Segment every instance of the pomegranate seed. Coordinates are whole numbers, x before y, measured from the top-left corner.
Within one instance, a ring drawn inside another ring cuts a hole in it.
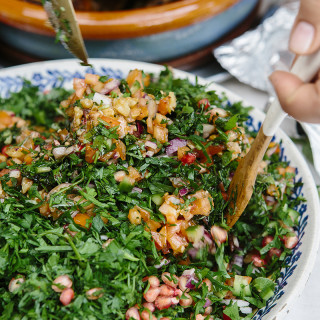
[[[143,307],[146,309],[150,310],[150,312],[154,312],[155,311],[155,307],[153,303],[145,302],[144,304],[143,302]]]
[[[149,282],[151,287],[159,287],[160,285],[160,280],[155,276],[151,276],[149,277],[148,278],[148,282]]]
[[[186,292],[190,291],[190,289],[186,287],[186,285],[188,281],[188,277],[184,276],[181,276],[179,279],[179,280],[178,284],[180,289],[184,292],[186,291]]]
[[[253,263],[256,267],[262,267],[266,264],[264,259],[262,259],[260,255],[252,255],[252,259]]]
[[[142,311],[141,316],[142,320],[157,320],[157,318],[153,315],[151,314],[150,316],[150,314],[147,310],[143,310],[145,311]]]
[[[184,298],[179,300],[180,305],[185,307],[190,306],[193,302],[193,300],[191,296],[187,293],[183,293]]]
[[[173,275],[172,275],[168,272],[166,272],[162,274],[161,278],[164,283],[171,287],[176,288],[178,285],[179,278],[177,276]],[[169,279],[174,279],[172,278],[176,279],[174,281]]]
[[[88,300],[96,300],[102,297],[103,295],[103,288],[93,288],[91,289],[86,292],[86,296]]]
[[[171,287],[165,284],[164,284],[160,286],[160,295],[163,296],[167,296],[172,297],[174,294],[175,290]]]
[[[207,278],[206,278],[201,282],[204,283],[207,285],[209,293],[211,290],[212,292],[212,282]]]
[[[265,236],[262,241],[262,247],[264,247],[274,240],[274,237],[270,235],[266,236]]]
[[[126,320],[130,320],[128,319],[132,318],[136,320],[141,320],[141,319],[138,309],[136,307],[132,307],[128,309],[125,315],[126,316]]]
[[[277,248],[271,248],[268,252],[268,256],[270,259],[274,256],[280,257],[282,253],[282,250]]]
[[[21,284],[25,282],[25,277],[21,275],[18,275],[17,278],[12,278],[8,286],[8,288],[9,292],[13,292],[18,289],[21,285]]]
[[[153,288],[151,287],[144,295],[145,300],[148,302],[154,302],[160,293],[160,289],[159,287],[155,288]]]
[[[160,310],[167,309],[172,305],[172,298],[163,296],[159,296],[155,301],[155,307]]]
[[[69,305],[74,297],[74,292],[72,288],[68,288],[64,289],[61,293],[60,297],[60,301],[64,306]]]
[[[284,236],[283,238],[284,246],[288,249],[292,249],[298,244],[299,240],[297,236],[298,235],[293,235],[295,236]]]
[[[211,314],[213,309],[211,306],[205,308],[205,313],[203,314],[207,315]]]
[[[244,262],[247,263],[253,262],[253,264],[257,267],[263,267],[266,263],[267,262],[263,259],[262,259],[260,254],[259,251],[255,250],[246,255],[244,259]]]
[[[171,299],[172,305],[177,305],[179,303],[179,299],[176,297],[174,297]]]
[[[211,227],[211,234],[213,238],[219,247],[222,243],[226,242],[227,238],[227,231],[224,229],[218,226],[215,225]]]
[[[210,103],[208,99],[206,98],[204,98],[198,101],[198,107],[201,108],[202,104],[205,110],[209,108],[210,107]]]
[[[72,286],[72,281],[68,275],[60,275],[62,276],[58,276],[53,282],[52,289],[56,292],[61,292],[65,289],[67,288],[71,288]]]

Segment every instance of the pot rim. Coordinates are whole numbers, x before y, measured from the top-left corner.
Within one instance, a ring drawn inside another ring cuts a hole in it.
[[[242,0],[182,0],[175,2],[146,8],[118,11],[103,11],[99,12],[77,11],[77,18],[84,39],[115,39],[139,37],[172,30],[180,28],[209,19],[221,13]],[[19,0],[0,0],[0,22],[19,29],[33,33],[51,36],[56,36],[48,21],[47,16],[41,5],[34,4]]]

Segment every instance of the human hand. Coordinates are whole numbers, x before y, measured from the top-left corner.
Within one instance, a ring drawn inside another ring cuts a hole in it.
[[[304,83],[296,76],[290,73],[282,71],[274,71],[269,78],[274,87],[279,99],[281,105],[284,111],[298,120],[313,123],[320,123],[320,71],[316,79],[311,83]],[[289,49],[297,55],[308,55],[320,49],[320,0],[301,0],[299,12],[297,16],[290,36]]]

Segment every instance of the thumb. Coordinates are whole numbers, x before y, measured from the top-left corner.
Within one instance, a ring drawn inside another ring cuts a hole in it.
[[[269,78],[275,90],[283,110],[296,119],[301,121],[313,123],[320,123],[320,84],[319,80],[315,83],[304,83],[296,76],[290,73],[282,71],[274,71]]]
[[[301,0],[300,4],[300,8],[293,27],[290,37],[289,45],[289,49],[293,52],[300,55],[306,54],[310,54],[314,52],[320,48],[320,0]]]

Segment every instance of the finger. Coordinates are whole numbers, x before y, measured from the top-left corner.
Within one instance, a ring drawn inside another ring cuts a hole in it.
[[[289,45],[289,49],[293,52],[297,54],[308,54],[313,53],[320,48],[320,0],[301,0],[299,12],[296,18],[290,37]]]
[[[296,76],[290,73],[282,71],[275,71],[269,78],[276,91],[280,103],[284,111],[298,120],[311,123],[320,123],[320,83],[319,79],[316,83],[304,83]]]

